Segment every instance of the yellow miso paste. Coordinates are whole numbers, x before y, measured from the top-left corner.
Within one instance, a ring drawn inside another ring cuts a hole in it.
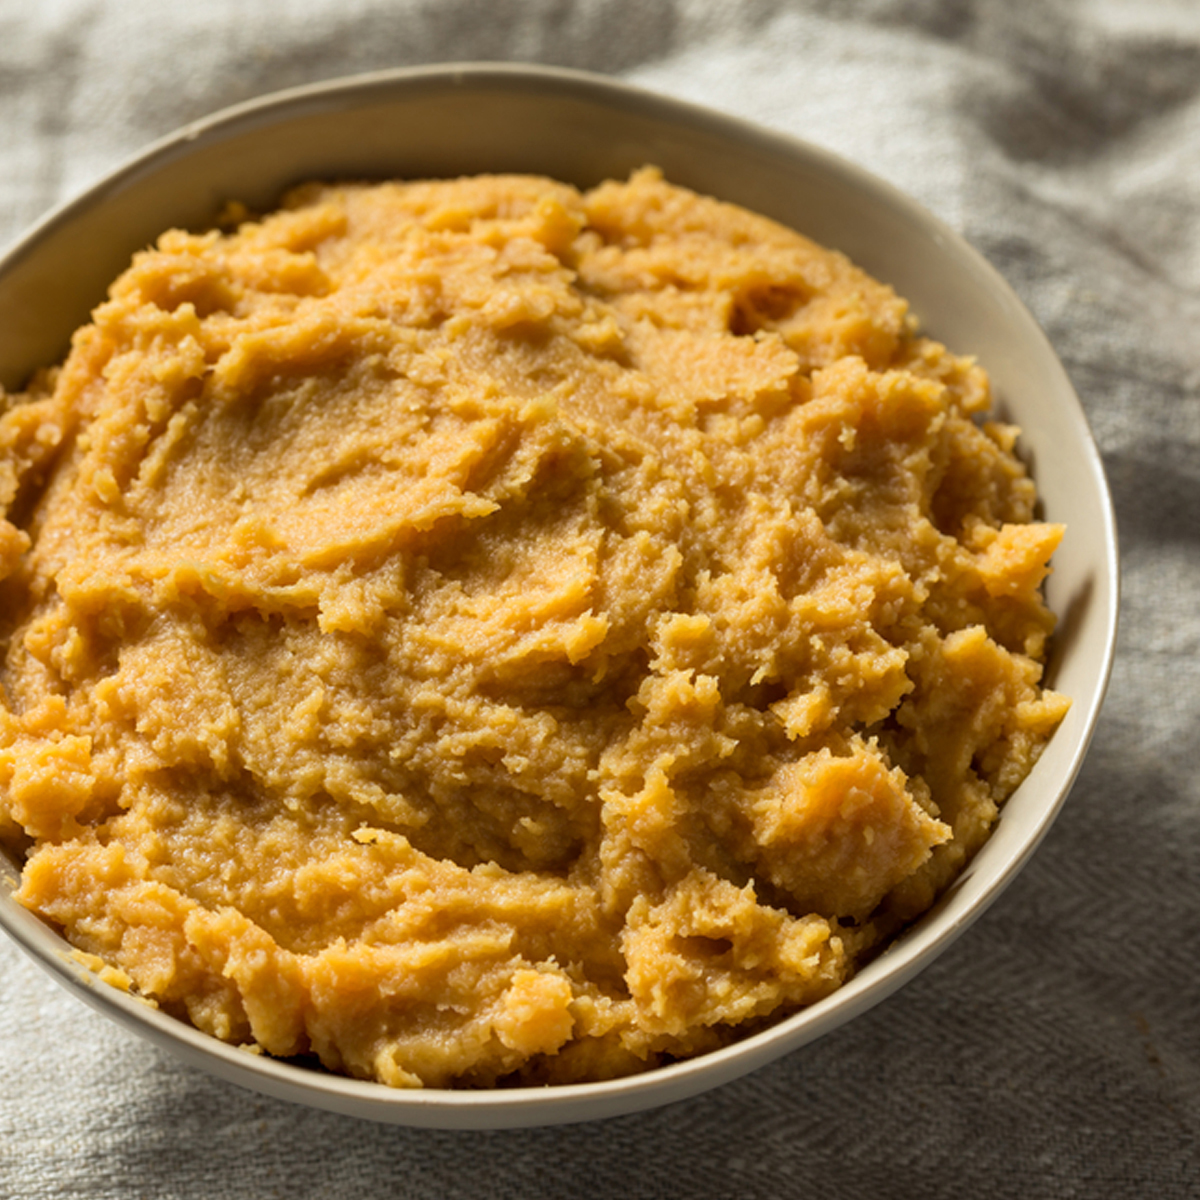
[[[532,176],[299,188],[272,214],[225,233],[167,232],[117,280],[63,363],[5,400],[0,426],[1,574],[0,836],[24,864],[19,896],[114,981],[218,1038],[401,1087],[601,1080],[715,1048],[830,994],[884,938],[926,908],[978,847],[1064,713],[1068,701],[1038,684],[1053,619],[1038,591],[1062,528],[1034,521],[1035,488],[1013,451],[1016,429],[990,423],[984,370],[918,334],[902,299],[837,255],[764,218],[671,185],[651,168],[587,192]]]

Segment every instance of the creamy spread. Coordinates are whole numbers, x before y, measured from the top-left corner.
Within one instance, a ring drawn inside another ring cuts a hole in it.
[[[650,168],[586,192],[530,176],[299,188],[275,214],[199,235],[172,230],[132,262],[58,368],[41,373],[0,416],[0,634],[0,836],[24,864],[19,899],[123,985],[216,1037],[402,1087],[605,1079],[717,1047],[826,996],[933,899],[978,848],[1066,710],[1067,700],[1039,685],[1052,618],[1039,590],[1062,527],[1034,520],[1035,488],[1014,451],[1016,429],[989,422],[985,371],[918,333],[902,299],[837,255],[764,218],[668,184]]]

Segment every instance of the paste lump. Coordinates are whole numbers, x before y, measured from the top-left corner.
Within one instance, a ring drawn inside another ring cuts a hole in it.
[[[402,1087],[557,1082],[609,1078],[717,1047],[832,992],[881,941],[927,907],[976,849],[1061,718],[1068,701],[1038,685],[1052,618],[1038,591],[1062,528],[1034,521],[1035,488],[1013,452],[1016,429],[988,422],[985,372],[917,333],[902,299],[843,259],[764,218],[672,186],[651,168],[587,192],[530,176],[299,188],[276,213],[224,233],[167,232],[117,280],[62,364],[6,400],[0,424],[0,635],[0,836],[23,863],[19,901],[55,924],[103,975],[221,1039]]]

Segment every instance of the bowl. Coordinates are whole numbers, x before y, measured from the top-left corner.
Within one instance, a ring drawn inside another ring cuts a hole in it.
[[[0,925],[58,980],[98,1010],[197,1067],[273,1097],[384,1122],[442,1128],[497,1128],[574,1122],[636,1111],[698,1094],[801,1047],[875,1005],[933,961],[1002,893],[1048,830],[1078,773],[1097,719],[1114,654],[1118,593],[1115,523],[1103,470],[1080,403],[1044,334],[1007,284],[961,237],[896,189],[824,150],[707,110],[585,73],[535,67],[468,64],[391,71],[295,89],[226,110],[165,138],[41,221],[0,259],[0,383],[17,388],[36,367],[56,361],[130,256],[171,226],[204,227],[230,198],[268,209],[288,186],[310,178],[428,177],[506,171],[542,173],[583,187],[656,163],[671,181],[760,212],[844,253],[909,300],[925,331],[960,353],[974,353],[991,374],[1000,417],[1023,427],[1022,450],[1037,479],[1046,519],[1066,523],[1069,533],[1055,557],[1046,597],[1060,620],[1046,681],[1074,702],[1031,774],[1007,802],[992,836],[940,901],[836,993],[768,1029],[710,1054],[616,1081],[492,1091],[398,1090],[262,1057],[225,1044],[96,979],[55,931],[14,901],[19,865],[0,855]]]

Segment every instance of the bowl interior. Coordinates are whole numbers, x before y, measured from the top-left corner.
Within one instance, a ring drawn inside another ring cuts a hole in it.
[[[1114,650],[1117,600],[1115,523],[1102,469],[1079,402],[1043,333],[1000,276],[954,232],[893,188],[826,152],[704,110],[591,76],[538,68],[461,66],[400,71],[297,90],[229,110],[162,141],[44,220],[0,260],[0,384],[18,388],[33,369],[55,361],[132,254],[170,226],[204,227],[229,199],[269,209],[287,187],[307,179],[447,176],[495,171],[535,172],[586,187],[653,162],[674,182],[750,207],[846,254],[909,300],[924,329],[960,353],[974,353],[991,374],[1001,417],[1022,427],[1021,452],[1035,472],[1046,517],[1069,526],[1046,591],[1060,624],[1048,673],[1051,685],[1073,697],[1073,707],[1030,776],[1008,802],[992,838],[936,907],[835,995],[757,1036],[705,1057],[614,1083],[495,1093],[405,1092],[307,1071],[227,1047],[102,984],[71,959],[65,942],[11,899],[9,886],[0,886],[0,923],[45,966],[86,1000],[199,1066],[272,1095],[386,1121],[444,1127],[501,1127],[589,1119],[666,1103],[732,1078],[818,1036],[883,998],[941,952],[1003,889],[1047,830],[1080,767],[1102,700]],[[0,875],[15,883],[16,865],[0,858]]]

